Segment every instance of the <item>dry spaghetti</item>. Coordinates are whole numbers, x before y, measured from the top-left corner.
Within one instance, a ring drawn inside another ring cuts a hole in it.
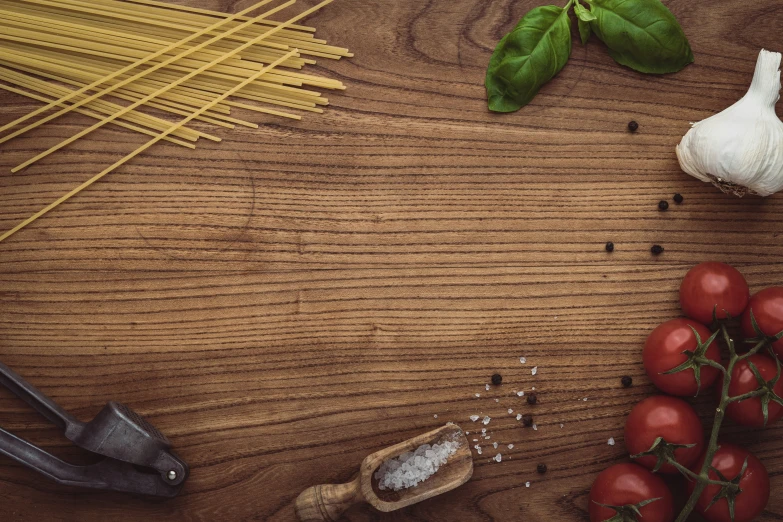
[[[249,14],[274,0],[263,0],[233,15],[164,3],[153,0],[0,0],[0,88],[44,102],[44,106],[0,127],[0,144],[13,139],[68,113],[77,112],[98,120],[92,125],[11,169],[17,172],[109,123],[153,138],[151,140],[2,235],[1,242],[161,140],[192,149],[199,137],[220,141],[219,137],[188,127],[194,119],[232,129],[235,125],[258,127],[255,123],[230,115],[235,107],[286,118],[301,119],[289,110],[321,112],[328,101],[317,89],[345,89],[341,82],[299,72],[317,57],[336,59],[353,55],[346,49],[332,46],[313,36],[314,28],[295,23],[333,1],[327,0],[284,21],[273,21],[269,17],[293,5],[297,0],[287,0],[254,17]],[[163,118],[142,112],[146,108],[185,117],[174,124]],[[125,106],[105,98],[128,102]],[[273,109],[268,105],[276,105],[286,110]]]

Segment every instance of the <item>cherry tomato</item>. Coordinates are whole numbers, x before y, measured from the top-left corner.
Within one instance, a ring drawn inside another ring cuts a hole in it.
[[[625,438],[626,448],[631,456],[648,451],[660,436],[668,443],[686,445],[695,444],[690,448],[678,448],[673,452],[677,462],[686,467],[690,466],[697,460],[704,450],[704,437],[702,425],[697,415],[691,406],[683,400],[667,396],[660,395],[647,398],[636,405],[630,412],[625,425]],[[634,459],[635,462],[649,469],[653,469],[657,462],[657,457],[651,455]],[[665,464],[658,470],[663,473],[680,473],[675,467],[669,464]]]
[[[686,350],[695,351],[697,347],[697,340],[691,327],[698,333],[702,342],[706,342],[712,334],[703,324],[687,319],[673,319],[662,324],[655,328],[646,341],[643,352],[643,361],[646,372],[651,381],[661,390],[672,395],[685,396],[695,396],[699,390],[693,369],[687,369],[677,373],[666,375],[663,373],[677,367],[687,360],[687,356],[682,353]],[[709,366],[701,366],[700,371],[701,389],[705,389],[712,385],[719,375],[719,370]],[[714,340],[706,350],[705,357],[720,363],[720,349]]]
[[[729,481],[739,476],[746,458],[748,463],[747,467],[740,480],[739,485],[741,491],[735,498],[735,513],[734,522],[750,522],[758,517],[767,505],[770,492],[770,483],[768,473],[761,461],[745,449],[731,444],[722,443],[712,460],[712,466],[719,471]],[[710,522],[731,522],[727,498],[722,498],[708,508],[712,500],[720,491],[720,485],[708,485],[701,495],[695,508]],[[703,454],[692,470],[698,473],[703,465],[705,456]],[[693,492],[695,485],[695,481],[687,481],[689,494]],[[709,471],[709,479],[720,480],[720,477],[713,471]]]
[[[714,308],[718,319],[727,319],[727,314],[733,317],[740,317],[747,305],[750,297],[748,284],[742,274],[734,268],[726,264],[717,262],[706,262],[697,265],[688,271],[681,284],[680,291],[680,299],[681,307],[685,315],[706,325],[712,323]]]
[[[746,310],[742,317],[742,330],[745,337],[750,338],[759,337],[753,328],[750,316],[750,311],[752,310],[757,323],[763,333],[769,336],[774,336],[783,330],[783,287],[770,287],[759,292],[752,297]],[[783,338],[773,343],[773,348],[778,357],[783,358]]]
[[[756,354],[748,358],[737,362],[732,370],[732,378],[729,388],[729,397],[738,396],[758,389],[760,384],[750,368],[748,361],[754,364],[765,381],[773,380],[777,373],[777,365],[771,357],[761,354]],[[726,415],[739,424],[745,426],[760,427],[764,426],[764,421],[762,409],[762,400],[759,396],[741,401],[730,403],[726,408]],[[771,400],[768,404],[768,426],[783,417],[783,406]],[[783,377],[774,385],[773,390],[779,397],[783,397]],[[718,396],[722,390],[715,388]]]
[[[601,522],[609,520],[616,515],[618,511],[598,504],[622,507],[635,505],[653,499],[657,499],[639,508],[643,522],[670,522],[674,520],[673,497],[663,480],[646,469],[636,464],[630,463],[624,463],[615,465],[601,472],[593,483],[589,496],[589,513],[591,522]]]

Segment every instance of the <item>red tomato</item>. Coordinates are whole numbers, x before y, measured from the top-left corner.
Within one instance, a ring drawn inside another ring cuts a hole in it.
[[[702,425],[697,415],[691,406],[683,400],[667,396],[660,395],[650,397],[637,404],[630,413],[625,423],[625,439],[626,447],[630,455],[642,453],[650,449],[657,438],[661,437],[670,444],[696,444],[691,448],[678,448],[674,453],[677,462],[686,467],[690,466],[697,460],[704,450],[704,437]],[[635,459],[635,462],[649,469],[653,469],[658,457],[650,455]],[[663,473],[680,473],[675,467],[666,463],[658,470]]]
[[[739,475],[746,457],[748,462],[747,468],[740,479],[739,486],[742,491],[735,497],[735,515],[734,522],[750,522],[756,519],[765,508],[769,499],[770,489],[769,476],[763,464],[753,455],[743,448],[730,444],[722,443],[712,460],[712,466],[722,473],[725,478],[730,481]],[[720,490],[720,486],[714,485],[708,485],[701,495],[695,508],[710,522],[731,522],[727,499],[723,498],[707,509],[713,498]],[[698,473],[703,465],[705,455],[702,456],[692,470]],[[689,493],[693,492],[695,485],[694,481],[686,481]],[[709,478],[715,480],[721,479],[714,471],[710,471]]]
[[[615,465],[601,472],[593,483],[589,496],[589,513],[591,522],[602,522],[610,519],[618,513],[614,510],[600,505],[623,506],[636,505],[644,501],[652,499],[658,499],[644,506],[639,509],[643,522],[670,522],[674,520],[673,497],[662,479],[637,464],[629,463]]]
[[[658,326],[648,337],[643,350],[643,361],[646,372],[651,381],[661,390],[672,395],[685,396],[696,396],[698,389],[693,369],[688,369],[674,374],[664,375],[663,373],[676,367],[687,360],[687,356],[682,353],[686,350],[695,351],[697,347],[697,340],[691,327],[699,334],[702,342],[706,342],[712,333],[704,326],[692,320],[684,319],[673,319]],[[700,370],[701,389],[705,389],[712,385],[719,375],[719,370],[709,366],[702,366]],[[720,363],[720,350],[717,343],[713,341],[706,350],[705,357]]]
[[[750,315],[750,311],[752,310],[757,323],[763,333],[769,336],[774,336],[783,330],[783,287],[770,287],[759,292],[752,297],[746,310],[742,317],[742,329],[743,333],[746,338],[753,338],[758,336],[752,326]],[[783,360],[783,338],[773,344],[774,352]]]
[[[765,381],[771,381],[777,374],[777,367],[775,362],[771,357],[761,354],[756,354],[748,358],[737,362],[732,372],[732,378],[729,388],[729,397],[738,396],[758,389],[760,385],[749,366],[748,360],[754,364]],[[745,426],[760,427],[764,426],[761,397],[755,397],[741,401],[730,403],[726,408],[726,415],[739,424]],[[768,420],[767,425],[771,424],[783,417],[783,407],[771,400],[768,404]],[[773,390],[778,396],[783,397],[783,377],[774,385]],[[716,388],[718,395],[722,390]]]
[[[706,325],[712,323],[713,317],[713,311],[717,305],[716,314],[718,319],[727,319],[727,314],[733,317],[740,317],[747,305],[750,297],[748,284],[742,274],[734,268],[726,264],[717,262],[706,262],[697,265],[688,271],[681,284],[680,291],[680,299],[681,307],[685,315]]]

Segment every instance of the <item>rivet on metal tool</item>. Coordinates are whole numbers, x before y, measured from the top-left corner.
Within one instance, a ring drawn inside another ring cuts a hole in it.
[[[172,470],[167,473],[167,478],[172,481],[176,480],[177,476],[177,475],[176,471]]]

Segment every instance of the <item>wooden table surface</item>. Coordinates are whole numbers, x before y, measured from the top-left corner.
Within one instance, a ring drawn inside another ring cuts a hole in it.
[[[536,1],[530,0],[339,0],[308,20],[328,42],[349,47],[357,56],[337,62],[323,61],[315,70],[348,84],[324,114],[292,122],[246,113],[262,127],[221,132],[224,143],[201,142],[194,153],[162,144],[0,245],[0,358],[81,419],[88,420],[110,399],[128,403],[166,433],[193,471],[180,497],[166,502],[62,487],[0,457],[0,520],[184,520],[293,520],[295,496],[309,485],[349,480],[367,454],[453,420],[473,433],[472,413],[493,417],[471,481],[453,492],[393,514],[380,515],[363,506],[347,512],[345,520],[488,521],[585,521],[588,490],[598,471],[626,459],[622,424],[632,405],[655,391],[643,373],[640,347],[654,325],[678,315],[677,285],[689,267],[706,259],[730,262],[745,274],[753,290],[783,282],[783,198],[732,198],[681,173],[673,149],[690,123],[729,106],[746,92],[760,47],[782,51],[783,3],[764,0],[668,0],[695,49],[696,62],[677,75],[643,76],[615,64],[599,41],[575,46],[568,66],[529,106],[514,114],[494,115],[486,110],[482,76],[494,45]],[[2,146],[0,157],[0,231],[9,228],[133,148],[140,140],[123,130],[105,129],[16,175],[8,169],[83,127],[87,120],[74,115]],[[772,477],[773,496],[760,521],[783,520],[783,430],[780,425],[762,431],[727,427],[725,439],[745,445],[764,461]],[[4,389],[0,391],[0,425],[68,459],[83,459],[57,431]],[[40,105],[15,95],[0,95],[0,125]],[[234,11],[250,2],[187,0],[192,5]],[[507,410],[534,414],[538,430],[526,429]],[[530,407],[512,391],[537,389],[540,404]],[[656,203],[679,192],[686,200],[661,213]],[[484,389],[493,372],[503,373],[503,386]],[[698,407],[707,423],[711,401],[703,398]],[[619,386],[623,374],[634,376],[632,389]],[[640,122],[637,134],[626,131],[629,119]],[[650,255],[653,243],[666,247],[662,256]],[[537,463],[547,463],[548,474],[536,474]],[[608,240],[617,245],[613,255],[603,249]],[[503,463],[489,461],[500,450]]]

